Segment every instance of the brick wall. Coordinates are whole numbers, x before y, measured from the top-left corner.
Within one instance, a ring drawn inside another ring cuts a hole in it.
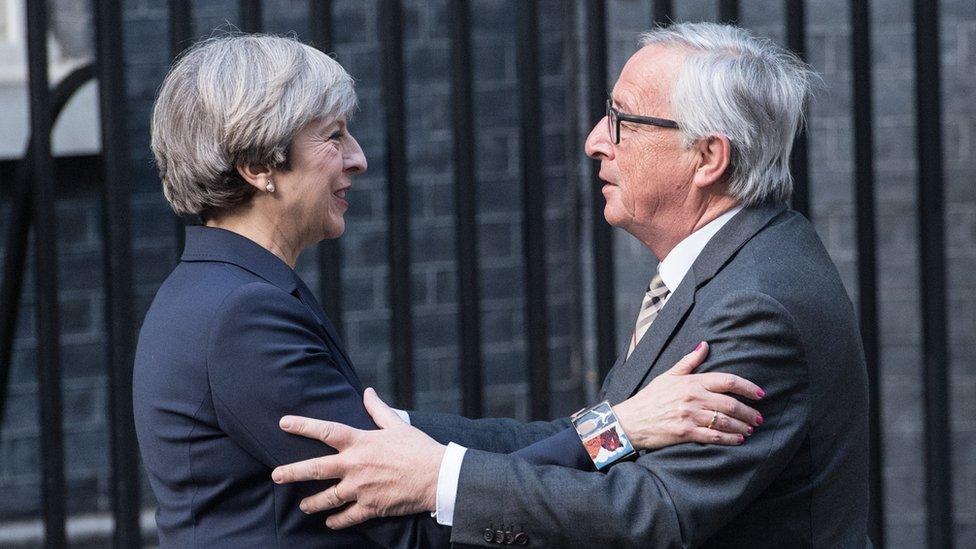
[[[873,9],[876,161],[879,241],[887,537],[892,547],[918,547],[924,540],[920,334],[914,144],[912,13],[908,0],[876,1]],[[416,403],[420,408],[455,411],[460,409],[457,286],[453,213],[448,20],[445,0],[404,1],[404,37],[415,337]],[[526,418],[528,398],[523,283],[514,0],[475,0],[472,5],[476,145],[479,245],[486,406],[489,414]],[[565,40],[566,27],[581,32],[580,11],[555,0],[541,1],[540,58],[545,180],[534,183],[545,196],[554,416],[572,412],[596,386],[590,297],[592,256],[587,251],[588,164],[582,157],[582,140],[590,125],[572,81],[583,62],[580,40]],[[948,279],[956,526],[959,546],[976,544],[976,432],[976,370],[971,359],[976,322],[976,191],[970,176],[976,156],[976,114],[972,105],[976,59],[976,7],[969,0],[942,1],[942,25]],[[383,122],[375,1],[334,1],[334,48],[337,58],[356,79],[361,108],[351,127],[369,159],[369,171],[355,180],[342,248],[345,331],[348,348],[364,382],[392,395]],[[69,511],[74,514],[108,512],[107,395],[99,204],[93,184],[59,200],[62,351]],[[823,75],[827,88],[810,109],[811,216],[856,300],[849,38],[846,1],[808,2],[808,49],[811,63]],[[154,94],[169,63],[166,4],[147,0],[125,1],[124,35],[129,116],[136,314],[140,320],[158,285],[176,262],[175,223],[162,198],[148,148],[148,116]],[[0,521],[37,517],[40,505],[32,282],[28,273],[0,448]],[[626,338],[654,263],[651,255],[624,232],[614,236],[619,339]],[[650,1],[613,0],[608,3],[610,86],[650,19]],[[265,30],[308,36],[305,0],[265,1]],[[782,42],[782,1],[740,1],[743,24]],[[194,3],[195,34],[203,36],[237,21],[237,1]],[[678,20],[715,20],[715,1],[675,1]],[[67,2],[56,19],[61,33],[74,24],[88,28],[83,3]],[[304,253],[297,269],[312,289],[317,287],[316,249]],[[90,39],[72,40],[72,48],[83,49]],[[153,505],[148,488],[143,501]]]

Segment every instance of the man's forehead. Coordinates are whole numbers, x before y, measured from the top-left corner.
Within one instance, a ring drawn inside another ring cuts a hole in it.
[[[670,89],[670,84],[680,64],[682,55],[673,49],[655,45],[643,47],[632,55],[625,65],[614,87],[612,94],[614,102],[622,108],[635,108],[647,104],[649,100],[654,103],[654,98]]]

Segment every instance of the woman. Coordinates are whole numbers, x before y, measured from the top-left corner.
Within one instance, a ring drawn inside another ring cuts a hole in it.
[[[346,126],[356,104],[352,79],[332,58],[289,38],[251,35],[214,38],[196,46],[179,60],[164,80],[153,113],[152,144],[167,200],[178,215],[199,215],[204,225],[188,227],[182,260],[160,288],[141,328],[134,374],[135,421],[143,458],[158,502],[157,521],[161,547],[232,546],[236,547],[383,546],[447,545],[447,532],[425,516],[373,521],[346,531],[327,530],[320,517],[303,515],[298,506],[303,497],[326,488],[322,485],[275,485],[269,475],[275,466],[321,455],[319,443],[279,431],[278,419],[288,413],[339,421],[361,429],[376,428],[363,406],[363,388],[330,321],[293,268],[301,251],[323,239],[341,236],[352,177],[366,170],[366,158]],[[631,401],[632,415],[621,419],[639,449],[661,445],[661,433],[670,433],[669,443],[691,440],[685,420],[661,421],[645,413],[649,405],[683,396],[645,390]],[[694,401],[700,428],[711,417],[720,443],[740,443],[749,426],[730,416],[715,424],[713,410],[732,397],[711,393]],[[682,390],[701,396],[700,384],[686,383]]]

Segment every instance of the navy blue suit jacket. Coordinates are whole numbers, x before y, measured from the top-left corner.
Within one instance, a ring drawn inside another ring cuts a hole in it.
[[[141,452],[158,505],[156,517],[161,547],[369,547],[374,545],[403,547],[447,545],[449,531],[425,515],[371,521],[349,530],[333,531],[325,527],[323,515],[306,516],[298,509],[301,498],[328,486],[322,483],[275,485],[269,476],[273,467],[322,455],[330,450],[320,442],[287,434],[277,427],[281,415],[296,414],[342,422],[361,429],[376,429],[362,403],[363,388],[330,321],[295,272],[269,251],[240,235],[220,229],[194,226],[187,228],[185,252],[180,263],[159,289],[142,326],[136,356],[133,387],[135,421]]]

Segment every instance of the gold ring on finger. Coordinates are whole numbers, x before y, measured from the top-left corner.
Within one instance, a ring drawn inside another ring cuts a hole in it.
[[[333,493],[335,498],[339,504],[343,504],[347,502],[340,496],[338,492],[337,485],[333,485]]]
[[[713,415],[709,424],[707,428],[709,429],[713,429],[716,422],[719,414],[717,410],[713,410]]]

